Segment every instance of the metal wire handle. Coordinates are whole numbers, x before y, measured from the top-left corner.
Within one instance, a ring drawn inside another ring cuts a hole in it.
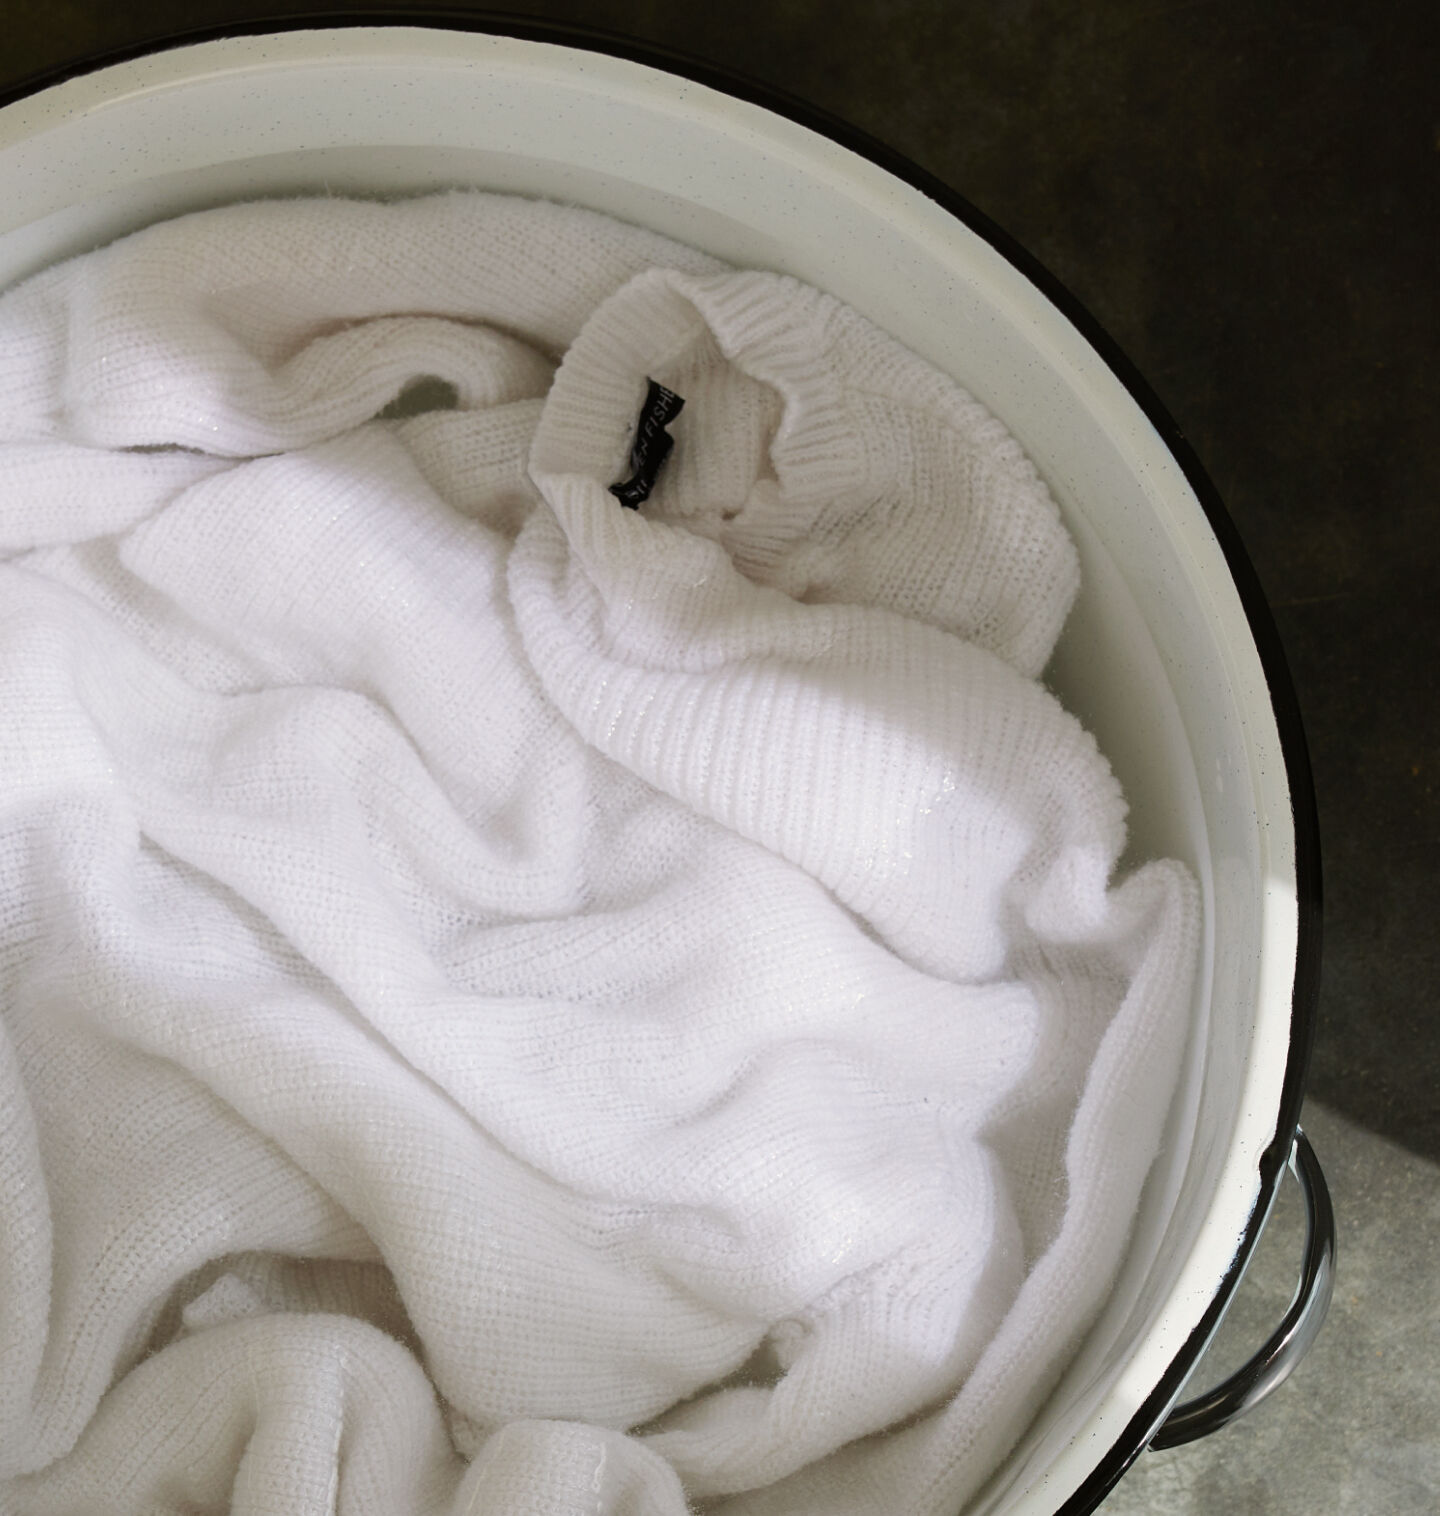
[[[1333,1292],[1336,1241],[1333,1208],[1323,1173],[1304,1131],[1297,1127],[1287,1166],[1300,1184],[1306,1211],[1306,1239],[1303,1271],[1290,1305],[1277,1330],[1246,1364],[1213,1390],[1174,1409],[1148,1444],[1153,1449],[1171,1448],[1206,1436],[1254,1407],[1283,1383],[1311,1347],[1324,1321]]]

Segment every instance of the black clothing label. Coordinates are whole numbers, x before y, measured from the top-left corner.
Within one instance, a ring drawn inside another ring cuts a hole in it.
[[[683,398],[650,379],[647,395],[638,419],[630,456],[631,477],[622,483],[613,484],[609,489],[625,507],[636,508],[651,494],[661,468],[673,446],[673,439],[665,429],[679,414],[685,403]]]

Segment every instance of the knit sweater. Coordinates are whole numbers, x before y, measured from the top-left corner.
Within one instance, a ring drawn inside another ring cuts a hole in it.
[[[40,274],[0,298],[0,1510],[26,1516],[232,1511],[238,1516],[680,1516],[693,1505],[729,1516],[953,1516],[1014,1446],[1112,1287],[1173,1090],[1189,1023],[1199,907],[1188,872],[1162,860],[1117,877],[1125,805],[1095,741],[1039,682],[1078,586],[1077,558],[1046,487],[1005,427],[963,390],[832,297],[583,210],[460,192],[387,205],[331,200],[240,205],[164,223]],[[633,510],[617,499],[651,381],[684,399],[651,494]]]

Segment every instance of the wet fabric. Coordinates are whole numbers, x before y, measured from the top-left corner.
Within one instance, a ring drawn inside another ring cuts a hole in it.
[[[240,205],[163,224],[40,274],[0,300],[0,1510],[30,1516],[175,1512],[646,1516],[956,1512],[1033,1417],[1113,1283],[1174,1085],[1188,1025],[1198,911],[1187,871],[1162,860],[1119,878],[1125,804],[1096,743],[1039,682],[1079,583],[1076,555],[1044,485],[1009,432],[976,401],[837,300],[780,275],[740,270],[599,214],[507,197],[462,192],[387,205],[331,200]],[[617,500],[650,384],[684,398],[651,494],[634,510]]]

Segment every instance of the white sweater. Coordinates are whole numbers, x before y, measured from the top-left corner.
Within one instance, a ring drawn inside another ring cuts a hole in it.
[[[171,221],[43,273],[0,298],[0,1514],[146,1516],[228,1508],[238,1516],[682,1516],[689,1500],[726,1516],[955,1516],[1041,1404],[1114,1281],[1187,1038],[1198,908],[1184,869],[1158,861],[1117,882],[1124,802],[1092,739],[1037,682],[1077,589],[1076,557],[1044,485],[1005,428],[973,399],[839,302],[784,277],[743,271],[597,214],[497,196],[456,193],[387,206],[328,200],[245,205]],[[654,495],[636,511],[615,499],[649,378],[685,399]],[[376,418],[415,379],[451,385],[454,408]]]

